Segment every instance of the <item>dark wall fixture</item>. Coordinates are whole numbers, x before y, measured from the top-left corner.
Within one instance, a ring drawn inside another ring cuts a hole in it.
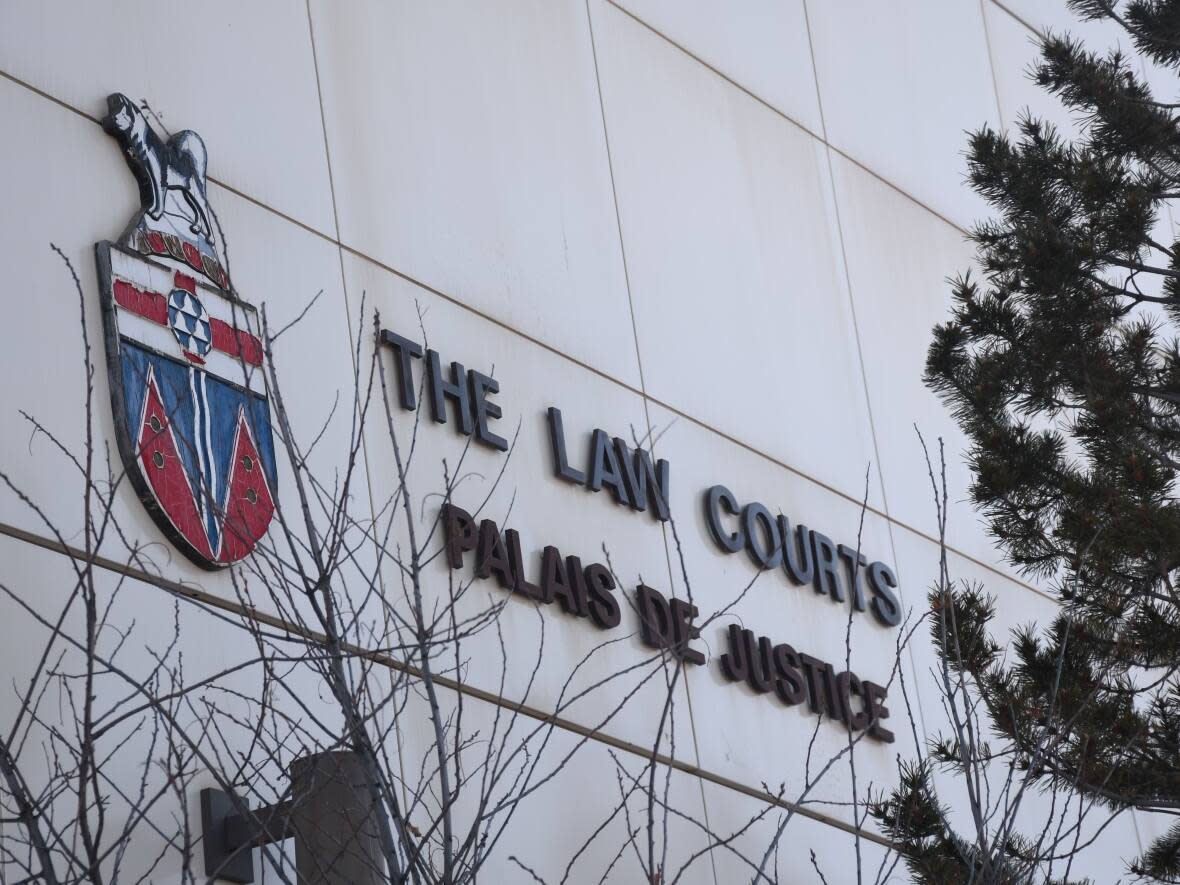
[[[295,760],[290,767],[291,787],[287,801],[250,811],[242,799],[217,788],[200,791],[206,876],[238,883],[254,883],[253,848],[294,838],[297,880],[306,885],[374,885],[385,880],[372,792],[359,757],[353,752],[339,751],[309,755]]]

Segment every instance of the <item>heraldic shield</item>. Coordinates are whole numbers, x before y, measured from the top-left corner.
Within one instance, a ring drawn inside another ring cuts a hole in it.
[[[137,493],[161,529],[194,562],[207,569],[221,568],[247,556],[267,530],[275,508],[276,465],[263,370],[264,353],[255,309],[238,297],[227,275],[215,238],[205,185],[206,152],[200,136],[187,130],[164,140],[153,130],[140,110],[122,94],[110,95],[104,129],[118,141],[138,184],[142,206],[117,243],[99,242],[96,251],[114,421],[122,460]]]

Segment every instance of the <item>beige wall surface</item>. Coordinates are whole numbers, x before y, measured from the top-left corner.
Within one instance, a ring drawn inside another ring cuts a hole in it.
[[[84,446],[85,381],[76,292],[51,242],[79,269],[89,341],[103,338],[92,245],[116,237],[137,207],[137,192],[116,145],[97,125],[111,91],[147,101],[166,127],[199,131],[209,150],[209,195],[228,238],[236,287],[279,329],[315,303],[274,349],[297,435],[324,433],[311,458],[328,475],[347,453],[349,423],[331,416],[373,348],[359,311],[379,310],[384,325],[500,380],[501,434],[520,433],[502,482],[494,482],[506,459],[424,419],[414,481],[423,491],[439,484],[442,459],[466,458],[472,477],[457,497],[519,531],[527,551],[551,544],[591,559],[607,549],[623,581],[692,597],[704,615],[726,610],[700,637],[710,659],[679,684],[671,794],[717,833],[733,832],[765,805],[767,785],[801,782],[803,752],[815,733],[817,757],[838,751],[846,732],[724,681],[717,663],[732,621],[832,661],[843,660],[847,611],[716,548],[705,525],[700,493],[722,482],[743,502],[757,500],[895,567],[904,605],[921,607],[938,570],[937,526],[926,462],[916,433],[947,443],[952,577],[981,581],[999,600],[1001,629],[1051,618],[1054,603],[1005,563],[969,504],[962,435],[920,377],[931,328],[948,310],[950,277],[971,266],[966,230],[989,210],[964,184],[966,130],[1013,124],[1022,107],[1072,125],[1021,73],[1035,56],[1034,30],[1068,23],[1056,0],[743,0],[737,3],[658,0],[316,0],[88,2],[0,1],[0,169],[6,317],[0,328],[6,376],[0,391],[0,469],[38,508],[0,487],[0,584],[51,600],[70,575],[53,543],[73,543],[83,530],[78,471],[19,414],[30,413],[72,452]],[[508,833],[498,856],[518,855],[550,882],[615,801],[593,772],[614,770],[611,752],[639,764],[658,724],[663,685],[652,682],[616,717],[608,694],[563,708],[556,753],[608,718],[575,765],[548,784]],[[577,458],[592,427],[649,440],[673,468],[672,509],[683,551],[664,525],[553,477],[545,414],[559,406]],[[601,638],[584,624],[545,612],[545,675],[531,687],[528,661],[513,662],[500,685],[498,639],[484,633],[469,646],[471,686],[548,713],[561,702],[564,677]],[[239,598],[229,572],[205,573],[174,552],[128,487],[115,496],[116,515],[151,555],[119,602],[142,623],[172,624],[173,604],[158,586],[179,583],[233,606]],[[783,837],[781,882],[820,882],[805,852],[813,848],[829,882],[855,881],[848,766],[840,766],[812,794],[814,815],[793,821]],[[900,656],[916,727],[909,728],[900,692],[890,693],[898,742],[858,748],[859,783],[887,787],[919,741],[944,723],[925,629]],[[1110,882],[1159,822],[1124,815],[1085,854],[1086,876]],[[386,433],[367,432],[359,503],[380,521],[397,476]],[[899,633],[861,615],[852,621],[852,669],[887,679]],[[233,632],[189,606],[184,614],[193,672],[232,658]],[[5,613],[0,630],[0,673],[19,675],[38,643],[36,627]],[[511,643],[533,649],[541,637],[536,610],[511,598],[500,625]],[[630,666],[648,653],[633,634],[595,658],[586,682]],[[117,461],[103,354],[95,351],[95,431]],[[724,850],[684,879],[723,885],[750,873]],[[734,847],[759,854],[779,821],[778,810],[741,834]],[[700,835],[682,819],[669,869],[687,859]],[[279,463],[279,500],[293,500],[289,464]],[[875,872],[885,849],[869,840],[862,863]],[[521,870],[502,861],[491,881],[520,881]],[[495,716],[495,704],[472,701],[472,723]],[[422,753],[426,732],[408,736],[405,754]],[[102,552],[119,559],[124,541],[109,537]],[[1087,29],[1086,36],[1113,43],[1119,35]],[[441,561],[427,574],[446,584]]]

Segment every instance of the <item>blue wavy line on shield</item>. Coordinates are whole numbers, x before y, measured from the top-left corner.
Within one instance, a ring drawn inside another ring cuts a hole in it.
[[[207,385],[204,373],[194,369],[189,369],[190,391],[197,413],[197,425],[195,429],[199,443],[199,455],[205,477],[205,487],[213,486],[208,499],[204,501],[206,529],[213,550],[217,550],[220,542],[219,535],[218,503],[222,500],[222,494],[220,472],[217,468],[217,463],[210,449],[212,444],[210,430],[212,409],[207,394]]]

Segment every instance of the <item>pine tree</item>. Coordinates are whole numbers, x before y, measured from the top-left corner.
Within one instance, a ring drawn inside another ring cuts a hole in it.
[[[1071,110],[1080,132],[1071,141],[1045,122],[1024,116],[1010,135],[984,127],[969,138],[969,180],[995,212],[971,231],[982,273],[954,280],[952,318],[935,328],[925,380],[944,399],[969,440],[973,499],[1009,560],[1059,596],[1061,613],[1051,625],[1015,634],[1007,652],[987,632],[995,608],[979,588],[945,587],[931,595],[934,641],[952,677],[968,683],[986,711],[990,737],[1003,748],[992,752],[1043,787],[1055,785],[1110,810],[1137,809],[1180,815],[1180,512],[1175,492],[1180,456],[1180,242],[1174,242],[1166,204],[1180,197],[1180,95],[1152,96],[1136,58],[1115,50],[1095,52],[1066,35],[1043,38],[1033,77]],[[1028,866],[1030,840],[991,831],[982,837],[955,835],[933,786],[932,765],[966,766],[964,748],[945,742],[933,747],[928,759],[904,770],[901,786],[873,806],[875,817],[898,844],[918,882],[1050,882],[1043,864]],[[1144,58],[1164,72],[1180,73],[1180,0],[1069,0],[1081,18],[1115,20]],[[1155,881],[1180,882],[1180,823],[1129,863],[1131,872]],[[981,841],[993,856],[980,858]]]

